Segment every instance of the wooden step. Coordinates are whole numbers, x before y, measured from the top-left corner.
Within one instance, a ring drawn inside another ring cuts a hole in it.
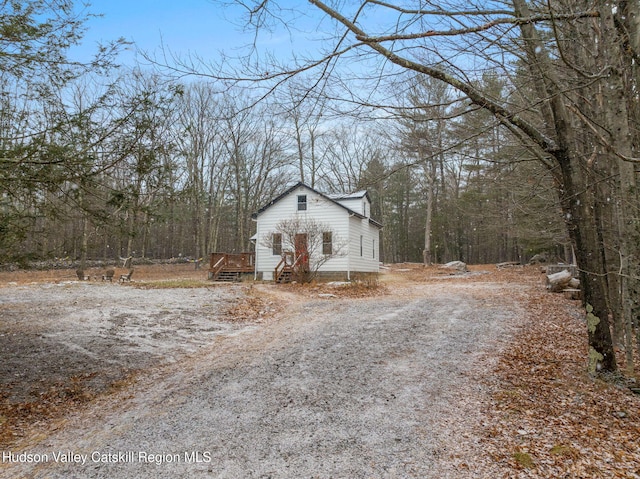
[[[240,273],[238,272],[224,271],[219,272],[214,279],[217,282],[236,282],[240,280]]]
[[[283,271],[279,276],[276,281],[278,283],[287,283],[291,282],[292,272],[290,271]]]

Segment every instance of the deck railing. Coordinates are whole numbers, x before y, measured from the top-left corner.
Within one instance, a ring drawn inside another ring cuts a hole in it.
[[[209,277],[214,279],[222,272],[226,271],[240,273],[249,273],[254,272],[255,262],[255,253],[251,252],[245,252],[243,253],[212,253],[210,258]]]
[[[288,271],[293,275],[307,272],[308,264],[308,253],[303,253],[297,256],[297,258],[293,252],[283,252],[280,262],[276,266],[274,270],[274,280],[279,283],[283,274]]]
[[[220,272],[221,272],[225,265],[226,259],[223,255],[217,261],[210,269],[210,275],[212,278],[216,278]]]
[[[282,274],[286,271],[292,271],[291,267],[294,261],[294,253],[290,252],[283,252],[281,256],[281,260],[276,266],[274,272],[274,281],[279,282]]]

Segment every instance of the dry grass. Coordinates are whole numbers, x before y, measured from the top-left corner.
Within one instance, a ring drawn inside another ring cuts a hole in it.
[[[142,282],[127,283],[125,284],[147,289],[165,289],[184,288],[188,289],[195,288],[212,287],[216,284],[206,279],[180,278],[176,278],[172,279],[146,280]]]
[[[132,279],[134,283],[144,282],[190,280],[197,282],[201,281],[203,286],[210,285],[207,281],[208,272],[206,266],[196,271],[193,264],[161,264],[159,265],[135,265]],[[22,270],[10,272],[0,272],[0,286],[11,284],[58,283],[78,280],[74,269],[58,269],[41,271],[33,270]],[[93,281],[100,282],[106,268],[89,268],[85,272]],[[128,273],[128,269],[115,267],[114,283],[116,283],[120,275]]]

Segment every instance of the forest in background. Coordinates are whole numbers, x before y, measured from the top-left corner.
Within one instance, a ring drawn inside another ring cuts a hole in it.
[[[110,260],[131,256],[143,258],[204,257],[213,251],[231,252],[250,251],[255,228],[250,215],[294,182],[303,181],[325,194],[367,189],[372,197],[372,215],[383,223],[382,259],[387,262],[422,261],[428,208],[431,215],[432,262],[460,259],[472,263],[524,260],[544,250],[564,256],[563,244],[568,244],[549,174],[504,140],[497,128],[480,115],[462,117],[446,129],[437,115],[456,109],[454,105],[408,112],[406,117],[365,122],[311,116],[312,112],[290,111],[291,103],[277,102],[248,107],[249,102],[239,103],[243,92],[218,93],[214,83],[177,84],[137,70],[118,79],[118,97],[110,98],[110,105],[96,105],[96,90],[74,88],[71,106],[61,102],[54,111],[21,112],[27,122],[58,123],[53,138],[71,164],[38,165],[38,183],[10,184],[5,195],[3,222],[13,237],[6,237],[5,261],[32,260],[62,257]],[[433,94],[434,85],[416,85],[408,101],[419,103],[419,96]],[[443,104],[450,102],[445,88],[435,84]],[[83,104],[92,106],[79,113]],[[47,118],[49,112],[60,117]],[[23,132],[32,126],[23,124]]]
[[[402,81],[411,86],[392,94],[395,84],[380,87],[397,110],[391,116],[369,111],[366,117],[338,113],[341,104],[327,99],[305,102],[305,82],[297,81],[260,103],[250,88],[231,87],[218,80],[178,81],[147,68],[115,68],[116,42],[91,64],[67,64],[53,60],[64,57],[67,44],[43,28],[41,32],[25,32],[14,59],[4,57],[0,119],[2,149],[0,215],[0,261],[23,263],[54,258],[113,261],[121,257],[163,259],[179,257],[202,258],[213,252],[252,251],[251,236],[256,231],[250,215],[298,180],[328,194],[368,190],[372,199],[373,216],[384,225],[380,256],[385,262],[424,261],[425,235],[429,238],[429,262],[465,261],[475,263],[528,260],[532,255],[545,251],[565,259],[568,241],[551,175],[483,112],[458,116],[464,99],[457,98],[445,84],[408,73]],[[490,71],[480,81],[506,99],[513,87]],[[28,44],[49,37],[48,61],[40,61]],[[5,28],[21,28],[23,19],[16,13],[14,18],[5,15]],[[76,23],[57,25],[72,32]],[[26,54],[31,59],[27,67],[22,59]]]
[[[304,6],[320,15],[324,47],[313,57],[294,55],[289,62],[250,53],[232,66],[229,57],[209,59],[145,56],[148,67],[116,68],[117,53],[125,41],[101,45],[93,61],[77,63],[67,57],[68,48],[81,40],[85,19],[68,0],[3,1],[0,22],[0,262],[60,257],[79,259],[202,257],[213,251],[238,252],[251,248],[251,214],[293,182],[302,181],[327,194],[367,189],[372,193],[372,215],[384,224],[381,257],[386,262],[412,261],[441,262],[457,259],[472,263],[524,260],[542,250],[566,259],[574,252],[580,276],[589,341],[589,370],[616,372],[614,344],[624,346],[629,366],[634,344],[640,346],[640,233],[638,213],[640,12],[637,2],[597,0],[400,2],[310,2]],[[269,1],[233,1],[244,8],[246,27],[256,31],[254,51],[258,51],[260,33],[284,26],[289,31],[307,13]]]

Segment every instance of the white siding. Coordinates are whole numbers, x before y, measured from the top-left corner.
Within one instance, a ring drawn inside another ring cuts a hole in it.
[[[377,272],[379,269],[379,255],[378,251],[379,243],[379,229],[373,225],[370,224],[368,219],[361,219],[353,216],[350,220],[350,242],[351,246],[350,257],[350,271],[355,272]],[[375,245],[375,257],[373,255]],[[361,238],[362,240],[362,249],[361,246]]]
[[[370,217],[370,204],[366,196],[355,198],[342,198],[335,200],[339,203],[353,211],[363,216]]]
[[[330,225],[333,232],[333,243],[335,247],[348,241],[348,211],[324,197],[304,187],[299,187],[264,211],[257,217],[256,250],[256,271],[263,272],[263,278],[268,280],[271,274],[282,257],[273,255],[271,247],[265,245],[265,234],[268,238],[276,229],[277,224],[282,220],[295,217],[306,218],[311,218],[320,223]],[[347,267],[346,246],[344,247],[345,255],[332,258],[321,267],[319,271],[346,271]],[[302,194],[307,195],[307,211],[298,211],[298,196]],[[293,245],[283,244],[283,250],[293,250]],[[321,253],[321,251],[310,252],[312,257]]]
[[[325,197],[303,186],[299,186],[259,214],[257,218],[256,245],[256,272],[262,274],[264,280],[273,280],[273,270],[282,258],[278,255],[273,255],[272,248],[265,243],[265,237],[269,238],[276,230],[277,224],[282,220],[296,217],[305,218],[312,218],[317,222],[328,225],[333,233],[332,241],[334,249],[342,247],[339,255],[329,260],[318,269],[323,272],[377,272],[379,268],[379,228],[371,224],[368,219],[355,216],[352,211],[370,217],[370,205],[366,196],[339,200],[340,204],[352,210],[351,212]],[[307,210],[298,212],[298,195],[307,195]],[[294,246],[285,244],[283,239],[282,251],[293,250]],[[312,258],[321,254],[322,250],[310,252]],[[362,256],[360,252],[360,239],[362,235]],[[375,248],[375,258],[373,253]]]

